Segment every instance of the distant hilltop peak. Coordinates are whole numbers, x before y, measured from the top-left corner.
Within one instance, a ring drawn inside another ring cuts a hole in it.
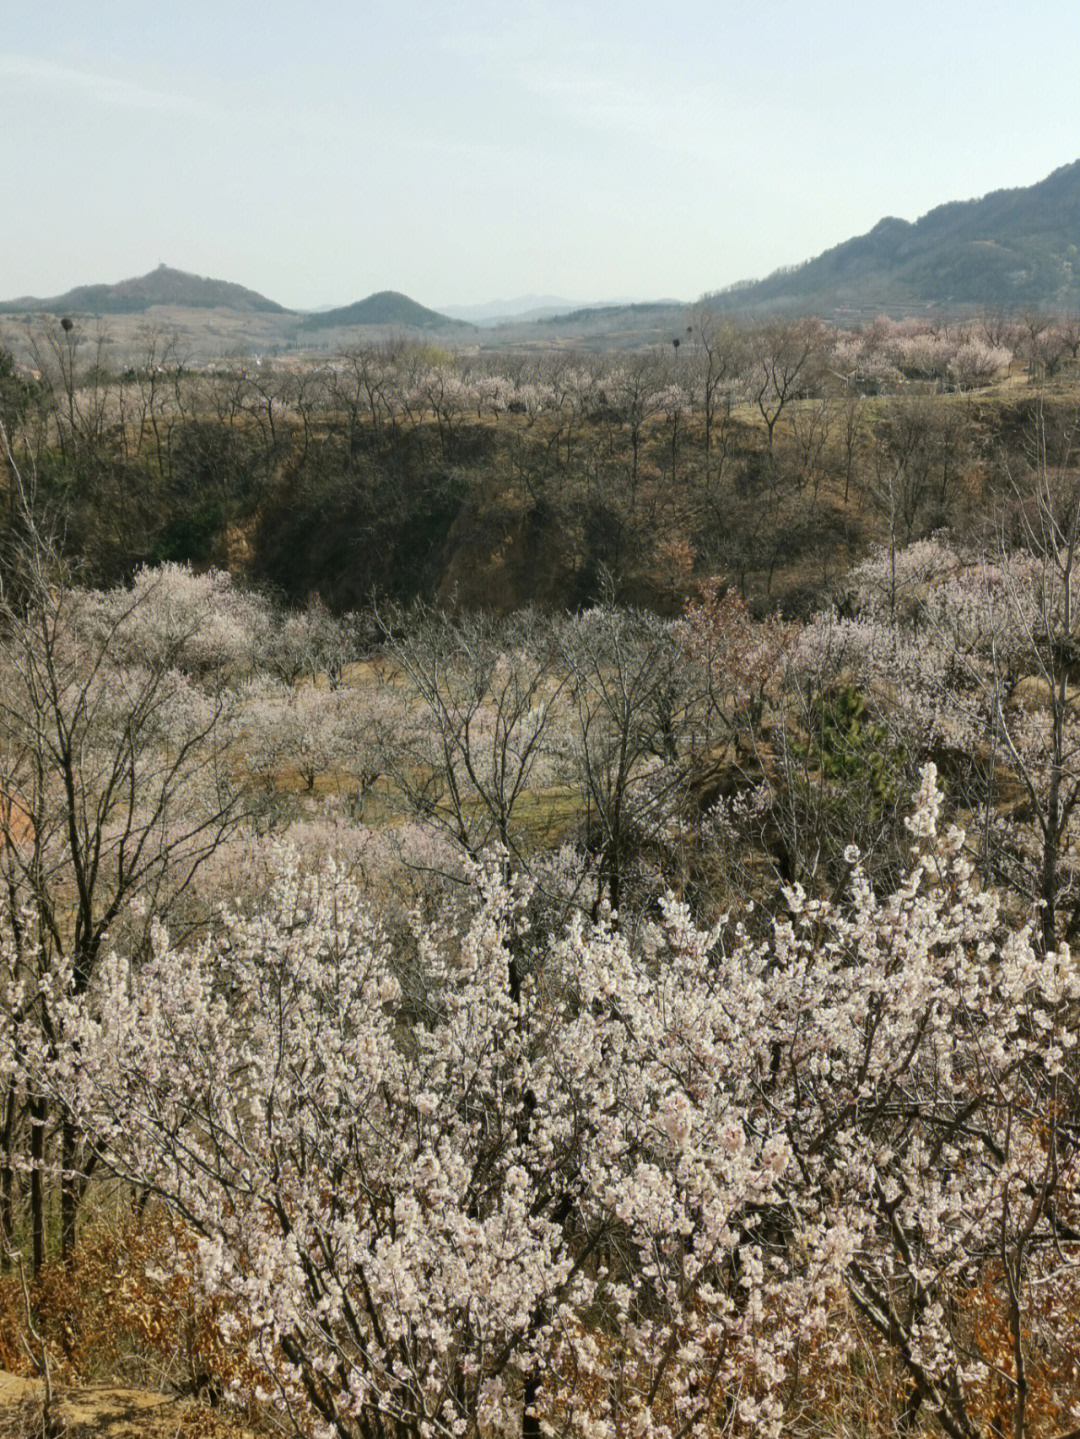
[[[894,216],[886,216],[879,221],[869,233],[873,235],[887,234],[894,231],[906,231],[912,228],[910,221]]]
[[[303,327],[310,330],[342,328],[365,325],[428,329],[450,327],[462,323],[421,305],[407,296],[395,291],[380,291],[350,305],[306,316]]]
[[[26,297],[0,304],[0,311],[36,311],[53,313],[102,315],[133,313],[161,305],[203,309],[220,308],[240,311],[282,314],[290,313],[284,307],[251,290],[234,283],[199,276],[161,264],[146,275],[112,284],[100,284],[77,287],[61,295],[49,298]]]

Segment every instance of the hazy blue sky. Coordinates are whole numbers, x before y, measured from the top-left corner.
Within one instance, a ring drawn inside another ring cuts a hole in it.
[[[75,284],[128,278],[161,263],[249,285],[292,307],[347,303],[380,288],[400,289],[429,306],[548,291],[579,299],[685,297],[802,260],[894,214],[913,220],[937,203],[1033,182],[1080,156],[1080,7],[1075,0],[760,0],[756,2],[556,0],[399,0],[399,4],[293,0],[65,0],[7,5],[0,31],[0,297],[55,294]]]

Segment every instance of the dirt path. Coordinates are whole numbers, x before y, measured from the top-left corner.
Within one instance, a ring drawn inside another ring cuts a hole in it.
[[[94,1435],[107,1439],[181,1439],[185,1434],[207,1436],[226,1432],[239,1439],[240,1429],[213,1426],[209,1411],[198,1411],[184,1399],[137,1390],[91,1387],[58,1390],[56,1399],[57,1439],[88,1439]],[[0,1439],[42,1439],[41,1381],[17,1377],[0,1370]]]

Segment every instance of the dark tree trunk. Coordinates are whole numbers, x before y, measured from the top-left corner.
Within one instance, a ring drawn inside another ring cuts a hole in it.
[[[39,1097],[34,1097],[29,1106],[31,1128],[30,1147],[32,1165],[30,1187],[32,1245],[32,1259],[34,1274],[39,1273],[44,1263],[45,1253],[45,1201],[43,1168],[47,1114],[47,1102]]]

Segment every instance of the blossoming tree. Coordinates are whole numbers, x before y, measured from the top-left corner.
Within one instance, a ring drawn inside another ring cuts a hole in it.
[[[150,961],[138,969],[117,956],[98,968],[93,995],[76,992],[60,955],[41,980],[61,1002],[58,1064],[34,1031],[2,1033],[0,1066],[17,1062],[77,1115],[109,1167],[162,1195],[200,1236],[197,1277],[270,1398],[307,1433],[358,1436],[503,1433],[620,1435],[779,1434],[847,1359],[862,1320],[908,1378],[908,1406],[954,1439],[1030,1430],[1030,1395],[1061,1429],[1070,1422],[1065,1397],[1046,1405],[1044,1375],[1063,1362],[1080,1288],[1080,1139],[1076,1055],[1080,971],[1068,951],[1046,953],[1000,895],[975,884],[959,831],[939,832],[940,787],[928,766],[910,825],[913,867],[895,894],[875,896],[853,853],[849,896],[827,903],[788,891],[788,913],[762,942],[727,924],[702,933],[674,900],[636,937],[580,917],[559,937],[533,933],[526,922],[527,889],[506,881],[500,861],[475,871],[473,916],[463,929],[417,936],[424,985],[403,987],[398,958],[354,885],[332,867],[310,876],[284,851],[267,902],[194,950],[177,949],[159,928]]]

